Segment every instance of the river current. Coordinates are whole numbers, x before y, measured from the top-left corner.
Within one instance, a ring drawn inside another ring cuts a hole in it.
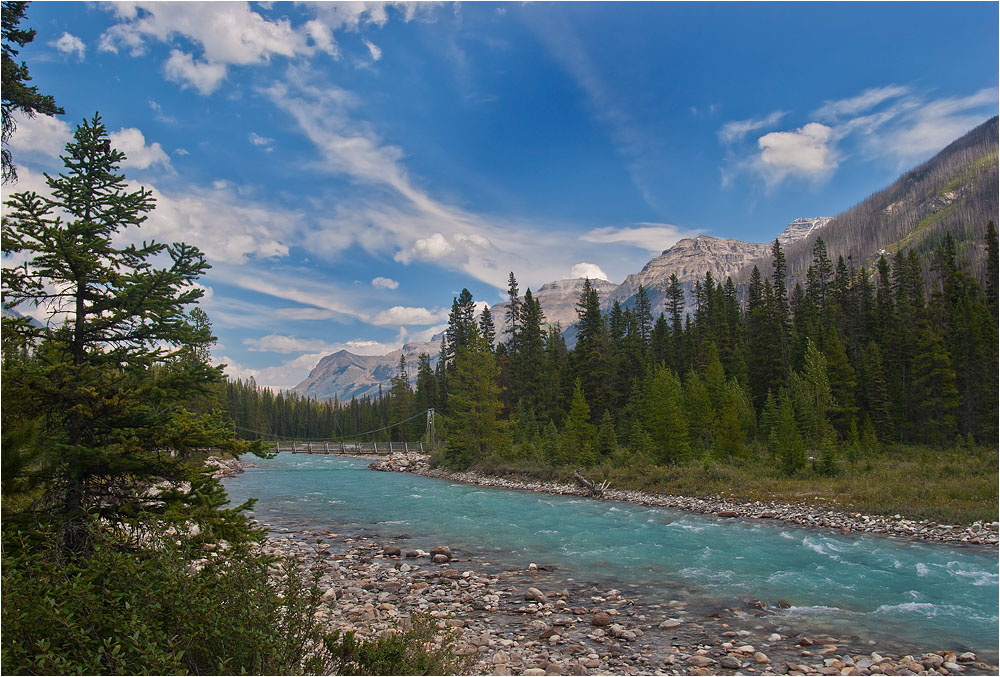
[[[340,457],[285,454],[267,460],[253,459],[254,467],[224,482],[234,503],[256,497],[254,516],[268,525],[380,534],[383,538],[405,533],[422,543],[446,544],[501,566],[524,569],[529,562],[555,566],[564,578],[633,590],[652,600],[687,599],[706,605],[738,605],[747,597],[773,604],[782,599],[792,606],[779,612],[788,625],[819,628],[919,650],[968,648],[991,663],[997,662],[999,576],[997,551],[898,540],[875,536],[848,536],[757,520],[727,519],[623,503],[479,487],[404,473],[376,473],[367,469],[367,461]]]

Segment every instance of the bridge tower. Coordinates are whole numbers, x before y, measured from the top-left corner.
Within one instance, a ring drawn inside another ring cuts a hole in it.
[[[434,408],[428,408],[427,413],[427,417],[425,433],[425,438],[430,448],[433,449],[437,447],[437,436],[435,422],[435,412]]]

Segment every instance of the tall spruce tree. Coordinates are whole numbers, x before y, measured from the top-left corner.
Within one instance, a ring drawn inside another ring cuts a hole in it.
[[[196,509],[221,506],[221,489],[196,476],[181,454],[173,458],[162,449],[186,450],[200,445],[237,449],[231,430],[217,414],[191,414],[183,406],[195,396],[211,394],[224,375],[198,356],[213,341],[209,327],[188,312],[203,292],[195,283],[208,266],[199,249],[182,243],[118,244],[135,236],[124,231],[140,227],[155,204],[149,190],[129,190],[119,167],[126,155],[112,147],[108,133],[98,114],[78,127],[64,154],[65,173],[46,177],[49,196],[24,191],[10,196],[3,222],[3,251],[24,261],[6,271],[3,280],[5,303],[12,308],[32,304],[48,314],[51,321],[44,327],[4,320],[4,330],[18,334],[33,350],[33,359],[4,365],[4,424],[16,427],[30,420],[40,420],[39,442],[53,451],[47,491],[51,513],[60,521],[65,548],[76,553],[88,549],[88,524],[96,516],[102,524],[128,531],[138,540],[145,529],[171,515],[195,515]],[[188,494],[172,493],[169,500],[154,500],[145,494],[145,487],[159,480],[193,480]]]

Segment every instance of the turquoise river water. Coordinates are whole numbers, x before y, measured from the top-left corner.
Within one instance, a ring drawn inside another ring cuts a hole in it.
[[[367,461],[338,457],[283,454],[268,460],[253,459],[255,467],[224,482],[234,503],[256,496],[255,517],[270,525],[395,536],[407,532],[421,548],[440,543],[507,567],[524,568],[528,562],[558,566],[559,574],[569,579],[640,590],[648,599],[695,599],[707,603],[738,605],[745,596],[767,601],[787,600],[792,608],[782,611],[789,625],[812,626],[919,649],[969,648],[993,664],[997,659],[998,627],[998,552],[869,536],[847,536],[757,520],[726,519],[631,504],[480,487],[402,473],[376,473],[367,469]]]

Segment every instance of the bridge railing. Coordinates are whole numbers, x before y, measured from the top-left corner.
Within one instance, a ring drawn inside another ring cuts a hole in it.
[[[279,441],[270,450],[274,452],[282,452],[316,454],[337,454],[350,455],[354,454],[375,455],[388,455],[394,452],[423,451],[422,440],[415,447],[406,442],[320,442]]]

